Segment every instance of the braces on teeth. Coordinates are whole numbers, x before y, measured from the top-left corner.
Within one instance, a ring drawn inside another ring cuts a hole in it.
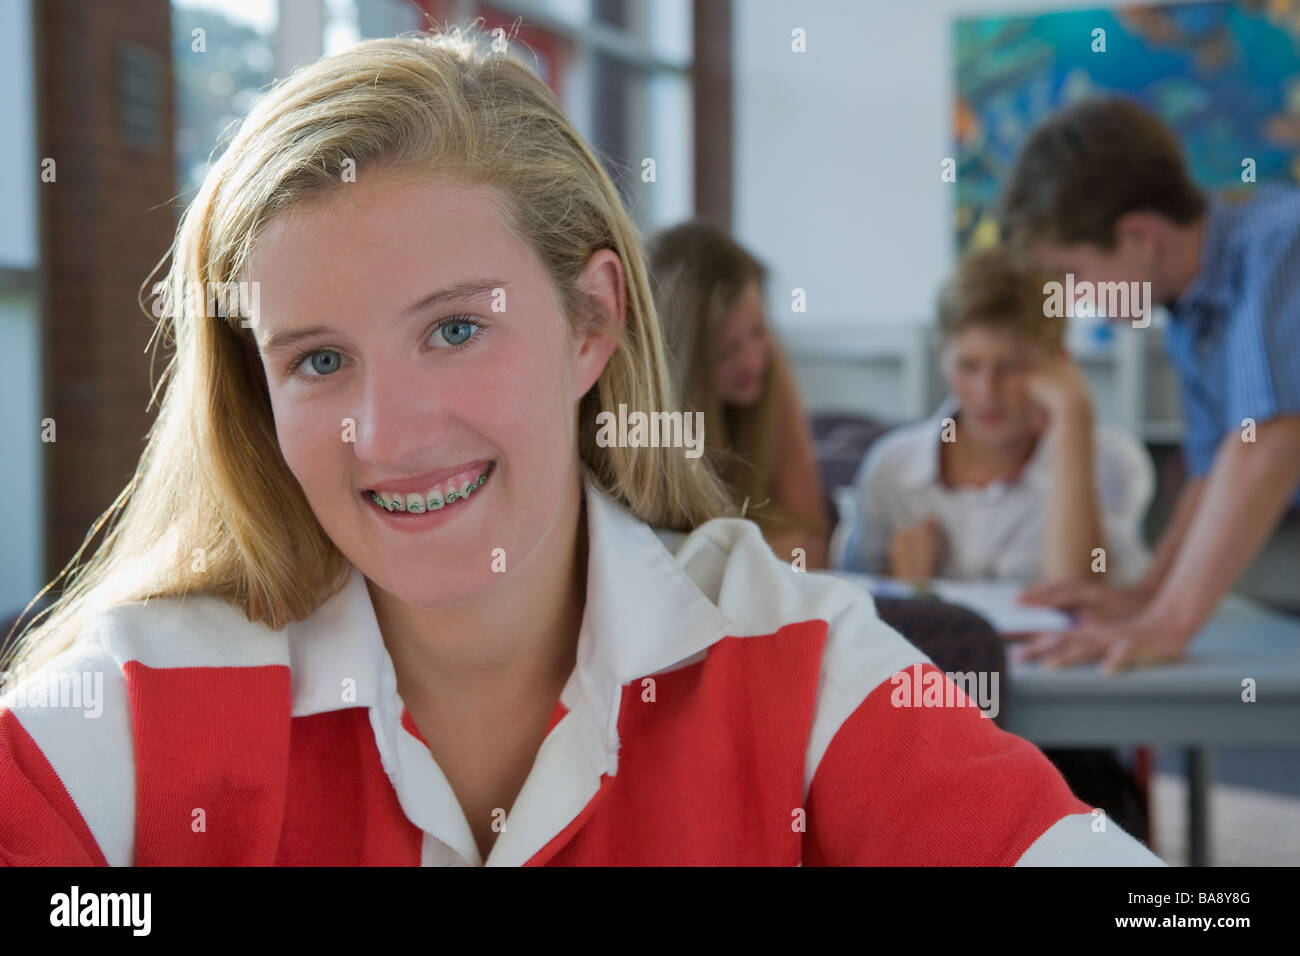
[[[416,514],[439,509],[462,498],[468,498],[472,492],[483,484],[487,477],[486,473],[476,479],[466,482],[462,488],[448,492],[444,498],[436,493],[427,497],[414,492],[404,498],[400,495],[394,496],[393,502],[387,502],[376,492],[371,492],[374,503],[390,512],[407,512]]]

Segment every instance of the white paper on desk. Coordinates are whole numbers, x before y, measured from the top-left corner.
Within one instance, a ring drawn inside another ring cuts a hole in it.
[[[1018,595],[1027,587],[1019,582],[935,580],[930,583],[930,589],[946,602],[962,606],[974,611],[986,619],[1001,634],[1014,634],[1066,630],[1073,626],[1070,617],[1057,609],[1024,605],[1018,602]]]
[[[1026,586],[1017,582],[985,581],[932,580],[928,588],[943,601],[968,608],[986,619],[995,630],[1003,634],[1015,634],[1068,630],[1072,623],[1069,616],[1057,609],[1022,605],[1016,600]],[[914,585],[902,580],[851,572],[833,571],[832,575],[850,580],[869,591],[874,597],[903,598],[918,596]]]

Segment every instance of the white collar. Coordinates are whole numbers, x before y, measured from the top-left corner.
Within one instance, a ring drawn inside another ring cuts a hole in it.
[[[900,472],[901,479],[912,488],[939,486],[941,471],[940,465],[941,439],[945,419],[955,419],[961,405],[955,396],[949,394],[940,404],[931,418],[925,422],[920,439],[913,447]],[[1047,449],[1048,441],[1046,435],[1040,437],[1018,480],[1026,483],[1037,490],[1045,490],[1050,480],[1050,465]],[[1004,479],[989,483],[985,490],[1003,489],[1009,485]]]
[[[551,734],[510,815],[511,827],[500,835],[490,855],[491,862],[523,862],[541,847],[533,845],[539,834],[551,836],[565,825],[599,787],[602,775],[617,773],[619,741],[617,727],[624,683],[675,667],[738,629],[678,565],[659,534],[599,489],[585,468],[583,478],[588,534],[588,569],[586,605],[578,639],[576,666],[560,697],[569,712]],[[370,708],[381,758],[409,818],[475,863],[477,849],[453,795],[427,751],[400,728],[401,709],[392,662],[384,646],[363,574],[354,566],[345,586],[308,618],[288,625],[294,717],[354,707]]]

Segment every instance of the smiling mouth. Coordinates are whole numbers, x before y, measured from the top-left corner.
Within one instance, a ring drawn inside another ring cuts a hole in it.
[[[449,477],[420,492],[404,493],[387,491],[382,488],[370,489],[361,492],[362,497],[394,516],[414,516],[462,504],[484,485],[495,470],[494,460],[485,467],[481,466]]]

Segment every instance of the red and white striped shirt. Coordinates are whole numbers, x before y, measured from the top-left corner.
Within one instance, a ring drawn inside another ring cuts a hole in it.
[[[586,482],[589,582],[577,660],[529,774],[485,862],[457,800],[402,703],[361,571],[308,618],[277,632],[247,621],[238,609],[210,595],[122,605],[98,617],[67,653],[18,685],[0,705],[0,862],[9,864],[116,865],[1046,864],[1160,865],[1159,860],[1110,821],[1102,829],[1039,750],[966,706],[895,707],[892,675],[935,666],[876,616],[870,597],[848,582],[796,571],[775,557],[751,522],[717,519],[686,535],[652,529]],[[79,706],[49,706],[60,674],[90,692]]]

